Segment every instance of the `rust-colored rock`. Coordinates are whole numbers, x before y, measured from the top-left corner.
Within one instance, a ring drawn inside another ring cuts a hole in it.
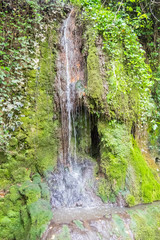
[[[59,158],[61,162],[65,165],[67,164],[70,152],[70,145],[72,128],[71,124],[72,120],[72,116],[78,104],[78,99],[79,95],[77,91],[76,86],[77,81],[81,81],[84,82],[84,60],[81,52],[82,46],[82,29],[76,25],[76,10],[72,9],[68,17],[64,22],[61,28],[61,40],[59,48],[60,50],[58,55],[57,64],[57,74],[56,81],[55,86],[56,84],[56,90],[58,98],[58,104],[60,111],[61,116],[62,136],[62,154],[60,154],[64,156]]]

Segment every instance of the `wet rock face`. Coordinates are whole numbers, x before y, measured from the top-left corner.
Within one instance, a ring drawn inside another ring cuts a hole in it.
[[[60,30],[61,34],[61,41],[59,46],[59,50],[57,62],[57,75],[55,84],[57,97],[56,96],[57,108],[58,112],[60,108],[61,114],[62,136],[62,151],[63,157],[60,161],[66,164],[68,156],[69,142],[69,137],[71,130],[69,126],[71,123],[70,116],[75,110],[78,105],[78,93],[76,87],[77,81],[84,82],[84,59],[81,52],[82,46],[82,28],[76,25],[76,14],[75,10],[71,10],[67,18],[64,22]]]
[[[93,172],[94,164],[88,160],[84,160],[83,162],[78,163],[74,163],[73,162],[72,167],[68,167],[64,168],[63,166],[59,166],[56,172],[50,174],[48,181],[49,189],[50,187],[51,197],[51,203],[53,208],[70,207],[74,207],[89,206],[99,204],[101,203],[101,200],[94,194],[95,188],[95,184],[93,176]]]

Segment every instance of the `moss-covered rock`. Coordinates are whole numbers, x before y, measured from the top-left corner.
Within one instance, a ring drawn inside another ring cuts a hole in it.
[[[41,199],[41,190],[38,184],[35,184],[29,181],[26,182],[21,186],[19,190],[21,194],[25,196],[27,199],[27,204],[30,204],[37,201],[40,197]]]
[[[45,200],[40,199],[36,202],[32,203],[28,205],[28,211],[31,218],[31,227],[29,235],[30,236],[29,238],[30,240],[34,240],[38,238],[38,237],[42,235],[42,234],[45,230],[47,226],[47,223],[51,220],[52,216],[51,206],[50,206],[49,202]]]
[[[101,160],[100,167],[102,171],[105,175],[109,184],[110,188],[117,196],[117,194],[120,190],[124,190],[125,184],[126,174],[131,145],[130,140],[130,136],[129,136],[126,128],[125,125],[118,124],[114,122],[110,123],[106,123],[106,124],[101,122],[98,127],[100,136],[101,136]]]
[[[26,118],[22,117],[23,125],[25,129],[26,133],[26,138],[25,140],[28,150],[26,154],[29,161],[28,164],[33,166],[35,168],[42,174],[48,169],[53,169],[56,163],[57,153],[57,146],[58,144],[56,136],[57,130],[58,132],[59,123],[57,120],[53,122],[53,107],[54,109],[53,100],[53,93],[54,95],[53,87],[55,75],[54,69],[55,67],[55,63],[56,53],[53,46],[56,40],[54,31],[48,30],[45,36],[45,41],[41,42],[39,46],[39,50],[36,57],[39,59],[39,69],[32,70],[27,73],[28,83],[28,97],[32,104],[28,110],[25,109],[23,113]]]
[[[159,210],[159,204],[156,205],[158,206],[153,206],[151,205],[146,208],[142,208],[144,207],[134,210],[130,210],[129,213],[131,218],[131,222],[130,226],[135,236],[135,239],[137,240],[142,239],[140,240],[145,240],[147,236],[147,239],[150,240],[158,240],[159,238],[160,217]]]
[[[101,157],[100,170],[104,173],[106,180],[101,180],[99,183],[99,193],[102,198],[106,200],[108,196],[109,200],[115,201],[115,196],[113,199],[113,195],[117,196],[118,192],[122,192],[125,199],[128,205],[131,206],[142,202],[146,203],[154,201],[160,199],[160,181],[158,176],[155,170],[150,168],[140,150],[136,142],[129,133],[127,127],[123,124],[121,124],[114,122],[105,123],[100,121],[99,126],[99,133],[101,137]]]
[[[87,94],[89,98],[90,103],[89,104],[90,109],[93,110],[95,106],[99,107],[101,104],[103,107],[103,103],[102,99],[104,94],[104,90],[102,77],[101,74],[100,65],[99,61],[100,61],[98,54],[98,50],[96,46],[96,42],[97,34],[94,30],[90,29],[87,33],[88,33],[88,47],[87,66],[87,81],[88,79],[87,86]]]
[[[4,196],[0,200],[0,230],[0,240],[10,240],[14,239],[19,240],[31,240],[39,239],[46,226],[52,217],[52,213],[49,200],[50,198],[48,186],[42,178],[42,176],[46,175],[48,170],[53,170],[57,160],[57,151],[58,141],[57,134],[59,131],[59,121],[57,115],[57,120],[53,120],[54,98],[54,88],[53,88],[55,76],[56,45],[57,39],[57,32],[58,23],[54,22],[49,25],[45,21],[41,25],[41,38],[43,34],[43,41],[39,40],[38,37],[35,43],[36,48],[34,54],[30,56],[35,64],[34,66],[25,73],[25,86],[23,94],[25,95],[25,100],[19,116],[21,122],[21,126],[16,128],[14,131],[7,147],[6,154],[1,153],[2,158],[0,160],[0,185],[4,190]]]
[[[134,77],[129,74],[126,70],[126,68],[124,62],[123,48],[121,44],[117,43],[116,45],[115,43],[116,49],[116,55],[108,61],[106,68],[107,68],[106,81],[108,82],[109,90],[107,96],[108,108],[111,118],[121,119],[119,120],[123,122],[125,120],[128,124],[132,124],[132,122],[136,122],[138,118],[140,118],[141,115],[143,110],[142,107],[140,100],[141,102],[140,92],[137,87],[134,83]]]
[[[150,168],[140,150],[137,145],[136,141],[132,138],[133,146],[131,152],[130,163],[132,167],[133,171],[129,168],[128,175],[128,179],[127,183],[131,193],[135,196],[135,199],[141,201],[145,203],[152,202],[160,199],[160,181],[158,176],[155,170]],[[134,185],[131,185],[132,181],[134,181]]]
[[[11,202],[16,203],[17,200],[21,198],[20,194],[19,193],[19,187],[16,185],[12,186],[11,186],[9,190],[10,192],[10,198]]]
[[[41,197],[44,199],[49,201],[50,199],[50,193],[48,187],[49,186],[45,183],[40,183],[41,193]]]
[[[102,78],[100,74],[99,59],[97,51],[98,51],[95,45],[90,45],[89,48],[88,56],[87,60],[88,78],[88,93],[90,97],[96,100],[102,101],[103,89],[103,85]]]
[[[28,240],[35,239],[39,238],[44,231],[48,223],[52,217],[52,213],[49,198],[50,200],[49,191],[47,184],[43,182],[41,178],[38,182],[36,178],[40,176],[35,176],[33,181],[28,181],[24,182],[21,186],[15,185],[10,188],[9,192],[0,202],[0,208],[1,206],[0,215],[0,228],[4,228],[0,233],[0,239],[7,240],[15,239],[20,240]]]
[[[11,147],[16,147],[18,145],[18,141],[17,138],[13,137],[12,137],[9,143]]]
[[[126,198],[126,202],[128,205],[130,207],[135,205],[135,197],[133,195],[129,194],[128,194]]]

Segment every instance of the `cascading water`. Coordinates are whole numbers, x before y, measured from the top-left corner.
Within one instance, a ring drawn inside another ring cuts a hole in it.
[[[59,104],[61,111],[62,140],[62,156],[59,157],[60,161],[64,165],[72,165],[71,156],[73,155],[75,161],[76,153],[76,138],[75,117],[78,100],[78,93],[76,87],[77,82],[85,80],[84,79],[83,58],[79,46],[81,42],[76,35],[75,15],[75,11],[73,8],[64,22],[61,29],[61,35],[60,50],[57,63],[57,78],[56,82],[57,92]],[[74,144],[71,144],[72,138],[74,139]]]
[[[95,204],[95,197],[98,204],[101,202],[98,197],[95,196],[94,191],[95,186],[93,176],[94,163],[86,159],[81,160],[77,160],[76,147],[77,141],[76,118],[82,114],[82,107],[78,104],[80,103],[79,94],[76,87],[77,84],[82,85],[84,80],[84,73],[83,58],[80,49],[81,42],[78,38],[78,32],[76,35],[75,11],[73,8],[62,25],[61,34],[61,44],[57,67],[58,68],[57,75],[57,84],[58,88],[57,90],[59,97],[61,112],[62,140],[62,150],[63,154],[59,156],[60,161],[58,161],[57,171],[50,174],[48,181],[51,194],[51,201],[53,208],[86,206]]]
[[[69,159],[67,159],[71,166],[70,151],[71,133],[71,111],[73,110],[73,106],[71,104],[71,93],[70,89],[71,79],[70,74],[69,57],[69,44],[68,29],[68,25],[72,12],[72,10],[69,15],[64,24],[64,43],[65,47],[66,63],[66,88],[67,102],[66,106],[68,118],[68,141],[67,158]]]

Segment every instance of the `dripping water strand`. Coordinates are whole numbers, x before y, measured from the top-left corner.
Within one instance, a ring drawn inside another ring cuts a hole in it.
[[[68,144],[67,157],[66,161],[68,161],[71,167],[72,164],[71,159],[71,144],[72,128],[73,125],[74,146],[73,149],[73,153],[75,164],[76,162],[77,157],[76,154],[76,146],[77,142],[76,137],[77,133],[76,132],[75,121],[74,108],[73,110],[74,103],[71,101],[75,101],[75,87],[71,86],[71,81],[70,64],[70,60],[69,56],[71,53],[71,51],[69,51],[69,43],[70,45],[69,38],[69,27],[68,27],[70,19],[72,13],[72,9],[68,17],[65,22],[64,27],[64,42],[65,46],[66,64],[66,88],[67,104],[66,111],[67,109],[68,125]]]
[[[71,80],[70,76],[69,61],[69,42],[67,36],[68,24],[72,11],[71,11],[67,19],[66,20],[64,28],[64,37],[65,45],[66,61],[66,77],[67,83],[66,81],[67,85],[66,89],[67,99],[67,107],[68,123],[68,151],[67,156],[68,154],[66,161],[68,160],[68,161],[71,165],[70,152],[71,136],[71,102],[70,98],[71,100],[70,84]]]
[[[73,112],[72,117],[73,128],[74,142],[73,151],[74,161],[76,165],[77,159],[77,155],[76,151],[77,139],[76,124],[74,123],[76,123],[75,119],[76,113],[74,114]]]

